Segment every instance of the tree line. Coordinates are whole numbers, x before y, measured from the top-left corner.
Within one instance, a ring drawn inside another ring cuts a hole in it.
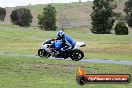
[[[0,8],[0,20],[3,21],[4,21],[6,14],[6,9],[1,7]]]
[[[91,23],[92,25],[91,32],[97,34],[111,34],[111,30],[113,30],[114,28],[115,34],[120,35],[128,35],[129,31],[128,30],[127,23],[129,27],[132,27],[132,0],[129,0],[123,4],[126,6],[124,7],[125,17],[122,13],[118,13],[113,10],[117,8],[117,6],[118,6],[115,0],[94,0],[93,3],[93,7],[92,5],[93,12],[91,14],[91,18],[92,22]],[[57,13],[55,7],[52,6],[52,5],[48,5],[44,8],[43,9],[43,13],[37,17],[38,19],[38,24],[39,26],[42,30],[51,31],[53,30],[54,32],[57,28],[56,23],[56,17]],[[19,25],[21,27],[29,27],[32,22],[33,17],[29,9],[25,8],[21,8],[13,10],[11,14],[10,13],[11,22],[16,25]],[[3,21],[4,21],[6,14],[6,9],[0,7],[0,20]]]
[[[112,11],[117,8],[117,2],[116,4],[115,0],[94,0],[93,3],[93,7],[92,5],[93,12],[91,14],[91,18],[92,22],[91,23],[92,25],[91,32],[97,34],[111,34],[111,30],[114,29],[115,30],[115,34],[120,35],[128,35],[129,31],[128,32],[128,27],[127,27],[126,23],[128,23],[128,26],[131,27],[132,27],[132,0],[129,0],[127,3],[126,1],[124,11],[126,14],[126,16],[123,16],[122,13],[119,13]],[[113,29],[114,24],[115,22],[116,24],[114,28]]]

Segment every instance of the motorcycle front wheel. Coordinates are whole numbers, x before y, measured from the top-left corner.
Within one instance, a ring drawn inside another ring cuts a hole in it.
[[[42,57],[40,58],[46,57],[50,57],[51,56],[47,51],[43,49],[39,49],[38,52],[38,56]]]
[[[78,49],[74,49],[76,50],[72,50],[71,55],[72,56],[70,56],[72,60],[78,61],[82,59],[84,57],[84,53],[80,50]]]

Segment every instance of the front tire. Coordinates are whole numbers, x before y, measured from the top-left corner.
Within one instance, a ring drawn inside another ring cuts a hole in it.
[[[43,49],[39,49],[38,52],[38,56],[42,57],[40,58],[46,57],[50,57],[50,55],[47,51]]]
[[[78,61],[82,59],[84,57],[84,53],[80,50],[78,49],[74,49],[76,50],[72,50],[71,55],[72,56],[70,56],[72,60]]]

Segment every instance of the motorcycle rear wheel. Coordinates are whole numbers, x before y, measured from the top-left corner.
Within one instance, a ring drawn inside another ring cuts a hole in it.
[[[72,50],[71,55],[72,56],[70,56],[72,60],[78,61],[82,59],[84,57],[84,53],[80,50],[78,49],[74,49],[76,50]]]

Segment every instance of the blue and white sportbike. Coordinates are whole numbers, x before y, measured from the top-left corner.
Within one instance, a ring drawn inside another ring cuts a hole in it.
[[[42,47],[38,50],[38,56],[43,57],[50,57],[51,56],[57,58],[65,58],[63,59],[71,58],[73,60],[77,61],[81,60],[84,56],[84,54],[82,50],[80,50],[80,47],[82,47],[86,46],[84,42],[76,42],[75,46],[71,49],[69,50],[61,51],[63,50],[57,50],[56,48],[60,47],[61,49],[62,45],[62,44],[60,40],[55,40],[49,39],[47,40],[42,43]]]

